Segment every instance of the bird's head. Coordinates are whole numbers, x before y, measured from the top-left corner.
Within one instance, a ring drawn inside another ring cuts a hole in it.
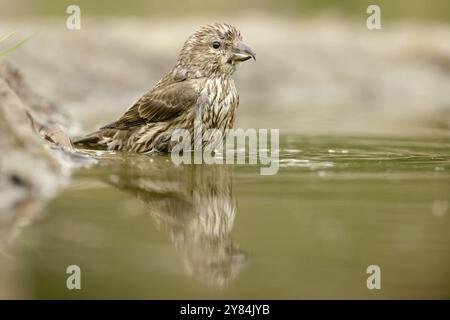
[[[255,53],[246,45],[242,41],[242,37],[239,31],[233,26],[223,23],[217,23],[205,26],[190,36],[184,45],[179,56],[175,71],[189,77],[195,77],[230,76],[235,70],[238,63],[252,58],[255,59]]]

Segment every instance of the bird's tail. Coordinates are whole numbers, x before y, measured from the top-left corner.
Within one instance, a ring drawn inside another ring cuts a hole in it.
[[[101,128],[99,130],[80,138],[73,139],[73,143],[75,147],[87,149],[106,150],[123,150],[127,144],[128,139],[130,136],[131,132],[127,130],[123,130],[108,128]]]
[[[73,145],[78,148],[93,149],[106,149],[108,145],[101,143],[102,137],[101,130],[100,130],[98,131],[97,131],[82,137],[72,139]]]

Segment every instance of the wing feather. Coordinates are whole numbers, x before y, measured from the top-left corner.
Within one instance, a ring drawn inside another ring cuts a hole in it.
[[[198,97],[197,91],[186,81],[176,82],[166,86],[159,87],[155,90],[153,90],[143,96],[132,106],[126,111],[120,119],[101,128],[102,129],[110,128],[119,129],[126,129],[146,124],[146,123],[166,121],[176,117],[188,110],[196,104]]]

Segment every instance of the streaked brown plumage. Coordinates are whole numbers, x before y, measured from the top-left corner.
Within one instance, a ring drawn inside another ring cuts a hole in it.
[[[176,129],[188,129],[193,136],[194,129],[194,120],[200,119],[202,130],[215,129],[224,130],[233,126],[234,117],[239,101],[238,94],[232,76],[238,63],[256,57],[251,49],[241,42],[242,38],[239,31],[231,25],[215,23],[202,28],[191,36],[184,44],[175,67],[156,84],[149,92],[144,95],[117,120],[74,142],[76,146],[91,148],[137,152],[171,152],[171,134]]]

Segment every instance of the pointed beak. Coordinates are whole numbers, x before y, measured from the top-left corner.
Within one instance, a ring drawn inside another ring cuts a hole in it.
[[[248,60],[252,58],[256,61],[255,53],[251,50],[248,46],[241,42],[240,42],[234,46],[232,50],[232,55],[231,59],[234,61],[238,61],[239,62]]]

